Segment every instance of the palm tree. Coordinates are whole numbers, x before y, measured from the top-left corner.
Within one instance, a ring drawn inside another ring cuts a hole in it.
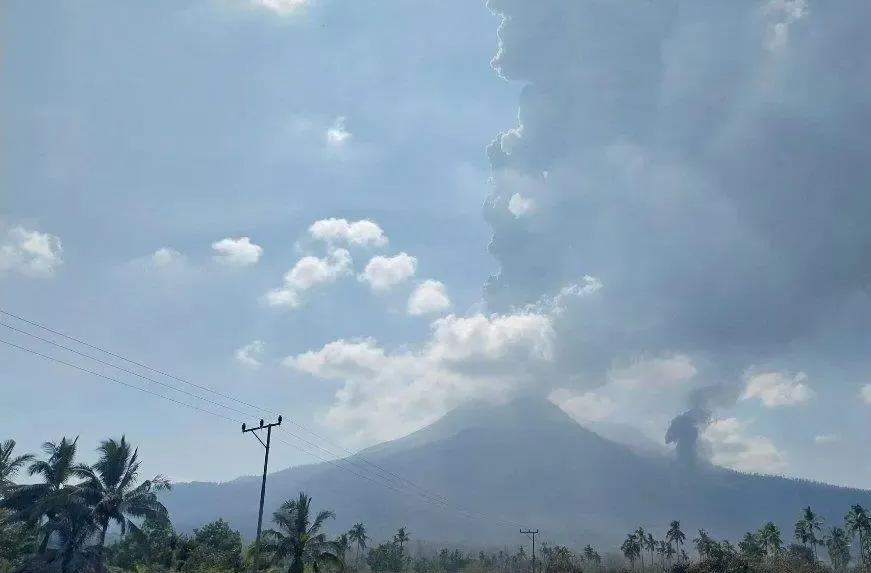
[[[849,537],[846,531],[840,527],[832,527],[830,531],[824,540],[824,542],[832,567],[836,573],[843,573],[847,569],[850,559]]]
[[[778,556],[782,551],[783,545],[780,531],[776,524],[769,522],[759,529],[758,534],[759,540],[762,545],[767,557],[772,557]]]
[[[601,562],[601,558],[597,551],[589,544],[583,548],[583,557],[586,561],[595,565],[598,570],[599,565]]]
[[[262,532],[261,551],[270,557],[272,564],[287,563],[287,573],[303,573],[308,565],[314,573],[319,573],[324,566],[332,565],[339,566],[338,547],[334,541],[329,541],[321,530],[327,520],[335,518],[335,514],[328,510],[320,511],[312,520],[311,497],[300,491],[298,498],[285,501],[273,516],[273,522],[278,526],[278,530],[272,529]]]
[[[640,559],[641,568],[642,572],[645,570],[644,553],[646,538],[647,535],[643,527],[639,527],[634,533],[635,541],[638,550],[637,555]]]
[[[699,529],[697,537],[693,539],[693,543],[696,547],[697,552],[699,555],[699,559],[704,561],[711,557],[711,551],[714,541],[710,536],[707,531],[703,529]]]
[[[669,523],[669,528],[666,533],[666,539],[670,546],[673,546],[679,553],[682,547],[682,546],[686,539],[685,534],[681,531],[680,521],[674,520]]]
[[[42,446],[45,458],[33,461],[28,468],[28,475],[41,477],[41,482],[20,486],[9,497],[7,501],[9,507],[16,510],[18,518],[35,526],[41,525],[42,531],[37,553],[41,555],[45,553],[51,534],[59,530],[52,522],[65,505],[72,502],[68,497],[74,493],[74,488],[68,484],[76,474],[77,437],[71,440],[64,436],[59,442],[45,441]]]
[[[629,560],[633,570],[635,569],[635,561],[640,555],[640,545],[636,533],[630,533],[621,545],[620,549],[627,560]]]
[[[817,547],[820,543],[818,535],[822,528],[822,522],[819,516],[813,511],[811,507],[807,507],[802,512],[801,516],[795,525],[794,538],[805,546],[809,546],[812,550],[815,561],[817,558]]]
[[[45,541],[54,535],[58,542],[58,551],[56,555],[60,559],[61,573],[67,573],[71,570],[79,570],[81,567],[73,567],[76,560],[91,557],[94,552],[94,547],[87,547],[88,542],[93,538],[95,532],[99,532],[99,525],[96,521],[93,509],[86,499],[76,490],[71,488],[71,493],[64,498],[63,504],[54,509],[52,518],[45,524]],[[101,559],[98,547],[96,557]],[[42,546],[43,552],[46,547]]]
[[[366,549],[368,540],[367,532],[363,522],[358,522],[350,529],[348,533],[350,541],[356,545],[357,549],[355,560],[355,567],[359,569],[360,552]]]
[[[865,558],[865,544],[868,534],[871,533],[871,515],[860,505],[854,504],[844,518],[846,531],[852,539],[858,534],[859,546],[859,563],[860,569],[864,566]]]
[[[645,537],[643,541],[643,545],[645,550],[649,553],[650,557],[650,563],[652,564],[654,561],[654,556],[657,549],[658,544],[652,533],[648,532]]]
[[[399,528],[394,536],[394,542],[400,546],[400,553],[402,554],[404,549],[404,545],[408,542],[410,538],[408,532],[404,526]]]
[[[346,532],[337,537],[334,542],[336,546],[336,555],[339,559],[342,572],[345,569],[347,552],[349,551],[351,543],[349,538],[349,534]]]
[[[77,466],[74,473],[84,481],[79,486],[82,496],[93,507],[94,519],[97,526],[96,555],[100,563],[102,561],[108,527],[113,522],[120,526],[122,536],[128,530],[139,531],[130,518],[147,519],[158,521],[168,520],[168,512],[158,498],[158,492],[170,489],[170,482],[164,477],[159,475],[151,479],[139,483],[139,471],[141,463],[138,458],[138,449],[132,447],[123,435],[120,440],[112,439],[104,440],[98,448],[99,458],[92,466]]]
[[[3,499],[6,492],[15,485],[13,480],[20,470],[29,462],[34,458],[31,454],[15,455],[14,452],[16,445],[16,441],[11,438],[0,443],[0,499]]]

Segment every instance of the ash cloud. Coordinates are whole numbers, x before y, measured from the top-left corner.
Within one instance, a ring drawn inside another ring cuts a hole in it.
[[[689,353],[709,364],[685,414],[676,417],[668,435],[683,455],[696,456],[698,437],[714,409],[735,401],[742,370],[789,353],[793,346],[829,331],[847,299],[865,291],[871,276],[871,224],[871,145],[866,126],[871,124],[871,42],[865,28],[871,6],[860,0],[837,2],[787,0],[722,2],[691,0],[489,0],[486,5],[501,18],[498,52],[491,65],[503,78],[522,83],[517,127],[500,135],[488,148],[494,184],[483,213],[494,234],[489,249],[500,269],[485,285],[486,305],[497,312],[529,304],[588,274],[602,281],[602,292],[567,309],[557,325],[557,385],[573,379],[590,387],[604,382],[604,374],[615,361],[676,351]],[[516,194],[530,207],[518,216],[508,206]]]

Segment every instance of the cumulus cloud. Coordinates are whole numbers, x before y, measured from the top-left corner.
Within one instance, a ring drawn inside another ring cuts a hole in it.
[[[376,223],[367,219],[350,222],[343,218],[330,218],[317,221],[310,226],[309,233],[312,238],[330,243],[339,243],[351,246],[370,246],[381,247],[387,245],[388,239],[380,226]]]
[[[520,217],[530,211],[534,208],[534,200],[525,197],[519,193],[515,193],[509,200],[508,205],[508,210],[516,217]]]
[[[352,138],[352,134],[345,128],[345,118],[340,116],[336,118],[333,124],[326,131],[325,138],[328,145],[336,147],[344,145]]]
[[[266,292],[265,301],[269,306],[296,308],[302,304],[303,300],[302,296],[305,292],[318,285],[333,283],[342,278],[351,274],[352,259],[350,253],[345,249],[334,249],[325,257],[306,256],[300,259],[283,277],[283,286]]]
[[[860,395],[864,402],[871,405],[871,384],[863,385],[860,391]]]
[[[553,370],[554,340],[553,320],[562,309],[551,300],[510,314],[490,314],[478,313],[462,317],[452,314],[432,321],[429,339],[419,344],[389,351],[372,338],[333,341],[320,349],[292,356],[283,361],[286,366],[314,377],[341,383],[335,402],[324,415],[323,423],[342,432],[353,445],[360,445],[398,437],[430,423],[458,404],[471,400],[498,400],[529,387]]]
[[[374,291],[386,291],[414,276],[416,272],[418,263],[417,258],[402,252],[394,256],[375,256],[370,259],[363,272],[358,275],[359,280],[368,284]]]
[[[212,249],[216,251],[215,260],[223,264],[242,267],[256,264],[260,259],[263,253],[262,247],[252,243],[249,237],[242,237],[237,239],[231,238],[225,238],[212,244]]]
[[[841,440],[840,434],[822,434],[814,436],[814,442],[817,444],[825,444],[837,442]]]
[[[605,383],[611,365],[643,356],[677,352],[692,356],[698,366],[684,433],[674,435],[677,442],[702,433],[712,410],[731,406],[742,395],[746,368],[775,363],[799,344],[812,350],[819,336],[836,337],[845,303],[871,281],[871,263],[865,253],[871,242],[867,213],[871,211],[871,172],[865,135],[857,127],[871,119],[868,40],[861,25],[871,8],[858,0],[807,5],[798,1],[706,3],[488,0],[489,9],[502,16],[493,67],[503,77],[523,84],[518,115],[520,125],[499,136],[488,148],[494,186],[483,211],[493,234],[489,250],[500,268],[484,288],[488,311],[508,312],[555,292],[581,274],[597,276],[605,283],[596,305],[569,306],[554,326],[556,362],[563,365],[563,380],[572,380],[585,392]],[[518,193],[536,206],[518,218],[510,200]]]
[[[445,285],[439,281],[433,280],[426,280],[418,285],[409,297],[407,308],[409,314],[414,316],[441,312],[451,307],[451,302],[447,294]]]
[[[740,399],[744,400],[756,398],[764,405],[769,408],[793,405],[807,401],[813,396],[813,392],[805,382],[807,378],[804,373],[799,373],[793,376],[782,372],[765,372],[767,373],[749,374],[745,377],[745,389]]]
[[[15,272],[26,276],[39,277],[45,277],[52,276],[63,261],[63,249],[60,239],[56,236],[20,226],[16,226],[6,230],[5,235],[0,238],[0,273],[9,272]]]
[[[162,247],[155,251],[149,258],[149,262],[154,268],[167,271],[178,270],[184,269],[187,265],[187,259],[185,255],[174,249],[167,247]]]
[[[246,366],[256,368],[262,365],[260,359],[264,351],[264,343],[259,340],[255,340],[236,350],[235,355],[236,361]]]
[[[787,467],[787,460],[785,454],[780,451],[770,439],[764,436],[751,434],[747,431],[751,423],[733,417],[713,420],[703,433],[701,438],[709,444],[712,451],[711,461],[716,464],[740,471],[768,473],[780,473]]]

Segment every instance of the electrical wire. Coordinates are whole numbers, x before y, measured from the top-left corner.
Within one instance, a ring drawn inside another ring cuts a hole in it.
[[[427,502],[445,509],[451,509],[466,517],[480,519],[515,527],[518,523],[490,517],[476,512],[468,511],[453,505],[444,497],[434,493],[397,474],[361,457],[359,460],[410,487],[411,491],[398,488],[394,484],[377,480],[364,473],[357,473],[341,463],[349,464],[365,470],[362,466],[349,459],[331,460],[278,437],[278,441],[303,452],[323,462],[342,469],[361,479],[365,479],[401,494],[414,494]],[[0,314],[20,321],[162,376],[256,410],[277,414],[272,411],[219,392],[125,357],[7,311],[0,309]],[[1,343],[11,347],[126,387],[165,399],[176,404],[240,424],[241,421],[227,416],[106,375],[8,341],[0,339]],[[119,366],[2,322],[0,326],[105,365],[196,399],[244,416],[251,416],[248,412],[243,411],[194,393],[188,392],[166,383]],[[303,443],[332,455],[334,453],[292,432],[284,430],[291,436]],[[327,443],[331,442],[298,423],[293,424]],[[335,444],[340,449],[352,455],[349,450]]]

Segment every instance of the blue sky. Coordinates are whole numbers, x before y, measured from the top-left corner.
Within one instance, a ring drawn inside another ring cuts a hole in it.
[[[3,309],[199,385],[284,414],[289,419],[273,459],[274,468],[312,461],[410,432],[464,401],[508,396],[525,389],[550,396],[577,418],[630,422],[661,441],[670,418],[684,409],[693,390],[715,382],[727,389],[704,436],[716,463],[871,487],[871,463],[854,458],[870,426],[861,388],[871,380],[865,352],[863,268],[847,251],[868,245],[849,214],[863,205],[833,191],[819,201],[771,189],[786,179],[733,173],[749,143],[776,135],[749,130],[782,115],[846,132],[858,84],[810,87],[804,77],[825,69],[825,61],[811,61],[816,13],[795,2],[743,5],[725,21],[742,28],[731,47],[705,24],[723,16],[710,9],[679,16],[653,55],[641,44],[654,34],[610,34],[602,56],[580,58],[614,21],[594,31],[563,29],[509,1],[492,3],[515,16],[503,30],[502,74],[522,81],[507,82],[489,64],[497,52],[499,19],[479,1],[323,0],[306,3],[198,0],[131,4],[77,3],[76,9],[19,1],[7,7],[0,107],[3,200],[0,209],[0,303]],[[257,471],[261,450],[232,423],[3,346],[2,430],[28,451],[63,435],[78,435],[85,448],[123,432],[141,447],[148,471],[185,479],[225,479]],[[233,418],[241,416],[0,327],[0,338]],[[819,158],[819,171],[832,177],[854,166],[809,149],[786,148],[787,162]],[[764,146],[750,172],[779,174],[780,159]],[[523,128],[502,138],[508,169],[486,145],[518,123],[518,104]],[[68,345],[74,344],[5,316],[1,322]],[[766,19],[754,28],[739,17],[759,8]],[[817,232],[772,217],[785,211]],[[714,101],[729,101],[728,121],[720,121]],[[807,282],[817,268],[834,280]],[[845,137],[837,140],[850,153],[861,147]],[[656,76],[656,98],[648,97],[648,76]],[[757,189],[752,201],[734,190]],[[857,167],[853,188],[868,174]],[[143,372],[175,387],[178,381]],[[520,97],[525,81],[537,87]]]

